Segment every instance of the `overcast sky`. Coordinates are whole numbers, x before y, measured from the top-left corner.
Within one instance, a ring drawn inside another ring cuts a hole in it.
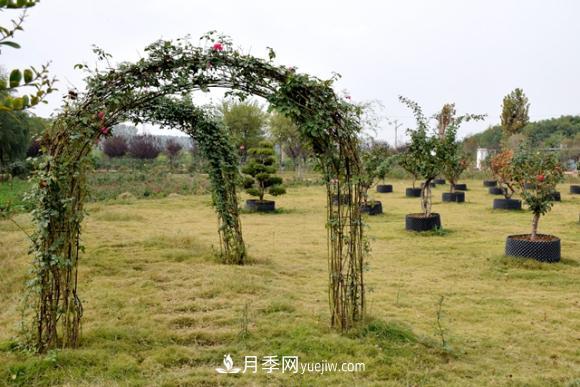
[[[38,115],[48,116],[59,107],[62,94],[72,86],[83,89],[82,74],[72,66],[81,62],[93,63],[92,43],[113,54],[115,61],[135,60],[143,55],[143,48],[159,38],[170,39],[191,35],[194,40],[211,29],[229,34],[240,49],[258,56],[265,56],[267,45],[276,49],[278,63],[297,66],[299,70],[324,78],[329,78],[334,70],[344,76],[336,86],[339,91],[348,90],[354,101],[380,100],[385,106],[384,114],[405,123],[405,127],[412,125],[409,112],[396,100],[399,94],[417,100],[430,115],[447,102],[456,102],[458,112],[486,113],[490,116],[485,123],[467,125],[460,131],[461,135],[477,132],[498,121],[502,97],[517,86],[523,88],[531,102],[530,116],[532,120],[580,113],[580,52],[578,45],[580,34],[580,0],[487,0],[309,1],[210,0],[206,1],[164,0],[42,0],[40,4],[30,10],[24,29],[15,39],[23,46],[20,50],[4,48],[1,55],[2,67],[9,68],[52,61],[51,73],[59,79],[59,92],[50,98],[50,104],[34,109]],[[394,130],[385,124],[378,136],[393,143]],[[3,24],[17,13],[9,11],[0,15]]]

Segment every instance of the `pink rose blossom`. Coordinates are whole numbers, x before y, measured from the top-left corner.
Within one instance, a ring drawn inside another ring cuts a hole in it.
[[[106,135],[109,133],[110,129],[107,127],[102,127],[100,130],[101,133],[105,135]]]
[[[216,51],[223,51],[223,46],[221,42],[218,42],[216,43],[212,46],[212,48],[215,52]]]
[[[97,114],[97,118],[100,120],[104,120],[105,116],[105,113],[103,111],[99,111]]]

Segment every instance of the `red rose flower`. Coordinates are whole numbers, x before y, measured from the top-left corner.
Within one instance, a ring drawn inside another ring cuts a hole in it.
[[[218,42],[216,43],[212,46],[212,48],[215,52],[216,51],[223,51],[223,46],[221,42]]]
[[[105,116],[105,113],[103,111],[99,111],[97,114],[97,118],[100,120],[104,120]]]
[[[107,127],[102,127],[100,130],[101,133],[105,135],[106,135],[109,133],[110,129]]]
[[[539,182],[543,182],[545,180],[545,176],[543,175],[538,175],[537,177],[536,175],[536,180]]]

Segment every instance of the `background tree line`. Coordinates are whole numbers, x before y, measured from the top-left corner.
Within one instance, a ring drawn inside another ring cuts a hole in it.
[[[532,147],[549,148],[576,148],[578,152],[577,156],[580,155],[580,116],[563,116],[558,118],[554,118],[530,122],[522,128],[521,132],[517,134],[516,140],[520,140],[527,139]],[[475,150],[479,147],[484,148],[499,149],[502,137],[502,129],[501,125],[496,125],[489,128],[484,131],[465,138],[464,145],[467,151],[471,154],[475,154]]]

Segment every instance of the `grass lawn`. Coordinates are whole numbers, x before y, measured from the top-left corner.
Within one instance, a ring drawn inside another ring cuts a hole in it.
[[[580,385],[580,196],[570,196],[567,185],[561,186],[562,201],[540,222],[540,231],[561,237],[563,261],[554,265],[503,257],[506,235],[529,232],[532,216],[526,212],[506,212],[490,210],[492,199],[480,181],[469,180],[465,204],[441,203],[442,188],[434,189],[434,211],[441,213],[445,232],[422,235],[404,231],[404,214],[421,210],[419,200],[402,197],[408,182],[395,181],[395,194],[372,194],[383,202],[384,215],[368,218],[368,234],[372,243],[367,280],[369,321],[346,336],[329,331],[324,187],[290,188],[287,195],[277,198],[278,214],[243,214],[244,233],[253,262],[243,267],[220,265],[212,256],[217,244],[216,220],[207,195],[133,201],[90,204],[83,237],[87,252],[81,258],[80,292],[85,311],[82,348],[36,356],[15,349],[13,338],[17,334],[25,276],[30,262],[26,237],[14,224],[0,221],[0,348],[0,385],[165,385],[169,386],[252,385],[360,385],[515,386]],[[301,362],[342,362],[365,363],[365,371],[293,374],[258,370],[257,374],[219,375],[215,370],[229,352],[239,368],[244,356],[299,356]],[[30,229],[29,216],[21,213],[15,219]]]
[[[24,201],[23,200],[24,195],[30,187],[30,183],[26,180],[15,178],[12,181],[0,183],[0,206],[4,204],[9,204],[19,210],[23,210]]]

